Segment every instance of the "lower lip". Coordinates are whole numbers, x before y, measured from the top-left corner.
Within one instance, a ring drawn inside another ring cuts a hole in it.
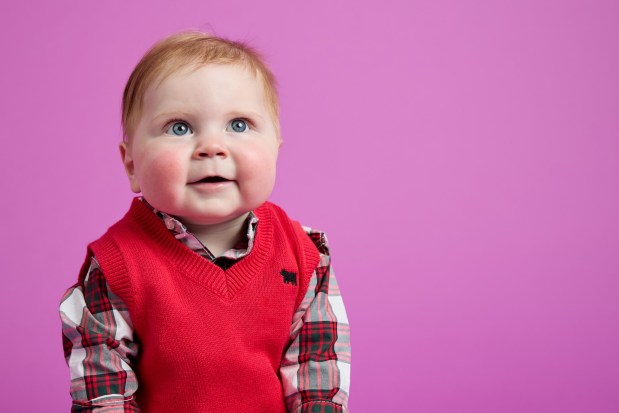
[[[214,192],[219,191],[225,189],[230,186],[235,182],[233,181],[224,181],[220,182],[207,182],[193,183],[188,185],[197,190],[205,192]]]

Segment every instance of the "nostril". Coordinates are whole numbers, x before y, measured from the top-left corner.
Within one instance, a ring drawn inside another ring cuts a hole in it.
[[[197,158],[223,157],[226,157],[228,153],[225,148],[218,145],[214,145],[210,146],[206,145],[201,147],[196,148],[194,155]]]

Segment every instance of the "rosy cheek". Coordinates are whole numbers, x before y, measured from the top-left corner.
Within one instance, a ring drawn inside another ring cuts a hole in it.
[[[146,181],[151,188],[157,188],[157,186],[164,186],[178,178],[182,171],[182,166],[174,156],[170,156],[171,152],[163,152],[159,153],[151,153],[149,156],[144,158],[144,164],[142,170],[142,180]]]
[[[276,156],[263,148],[257,148],[254,150],[248,151],[243,158],[237,160],[237,165],[240,179],[247,184],[244,190],[257,194],[261,194],[268,190],[272,190],[275,179],[275,172]]]

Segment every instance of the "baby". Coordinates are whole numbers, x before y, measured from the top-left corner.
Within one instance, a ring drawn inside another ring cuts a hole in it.
[[[77,283],[66,292],[60,306],[65,357],[71,371],[71,393],[74,412],[347,412],[350,370],[349,324],[330,264],[330,255],[325,235],[291,220],[282,209],[267,201],[275,182],[277,153],[281,144],[278,102],[274,77],[259,55],[246,45],[198,32],[185,32],[165,38],[147,52],[132,73],[124,90],[122,119],[125,138],[119,148],[132,191],[142,195],[134,199],[127,214],[90,246]]]

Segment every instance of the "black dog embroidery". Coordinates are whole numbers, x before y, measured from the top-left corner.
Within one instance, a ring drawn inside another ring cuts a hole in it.
[[[295,286],[297,285],[296,277],[296,273],[292,272],[289,272],[283,269],[282,269],[280,273],[283,277],[283,282],[286,284],[291,284]]]

